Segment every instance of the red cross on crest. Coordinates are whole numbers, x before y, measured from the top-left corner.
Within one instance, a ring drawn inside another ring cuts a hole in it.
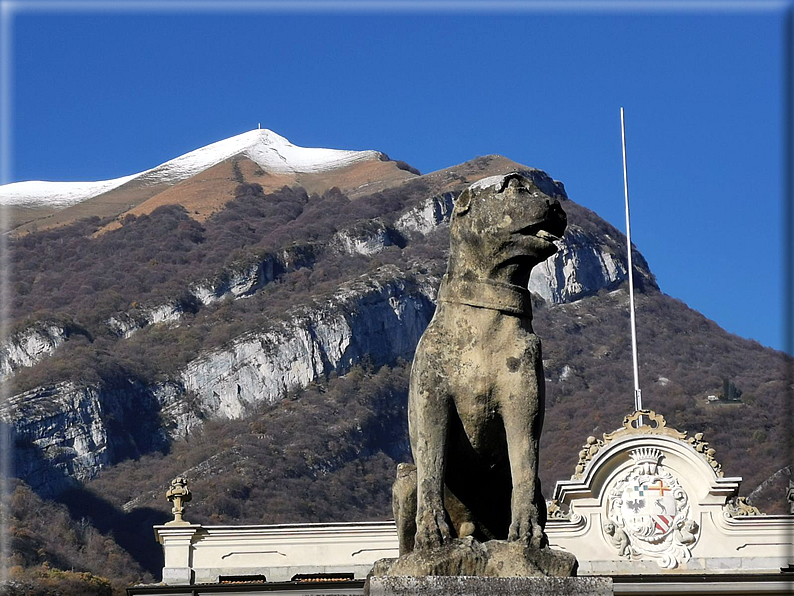
[[[660,492],[660,496],[664,496],[665,491],[671,491],[672,489],[664,485],[660,478],[657,486],[652,485],[647,488],[650,492],[651,490]]]

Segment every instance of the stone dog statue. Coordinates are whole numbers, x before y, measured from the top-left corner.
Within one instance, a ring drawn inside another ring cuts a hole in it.
[[[533,332],[530,294],[527,288],[531,270],[558,250],[553,241],[562,237],[568,220],[557,199],[544,194],[531,178],[516,173],[482,179],[461,193],[452,212],[449,266],[440,288],[436,313],[417,346],[411,373],[408,410],[411,446],[416,466],[401,463],[392,493],[400,546],[400,559],[375,565],[374,575],[570,575],[576,559],[548,549],[544,530],[546,511],[538,480],[538,446],[544,414],[544,380],[539,339]],[[542,561],[526,553],[545,551]],[[505,565],[505,558],[522,560]]]

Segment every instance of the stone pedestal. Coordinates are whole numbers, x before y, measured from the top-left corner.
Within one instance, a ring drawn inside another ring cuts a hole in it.
[[[502,577],[438,576],[416,577],[395,576],[391,577],[371,577],[365,587],[365,594],[369,596],[595,596],[613,596],[613,583],[611,578],[589,577],[572,577],[560,578],[538,577]]]
[[[372,572],[373,576],[419,577],[436,576],[499,577],[503,578],[520,577],[570,577],[575,575],[577,562],[575,557],[569,553],[548,548],[534,549],[515,541],[493,540],[482,543],[469,536],[462,539],[455,539],[437,548],[410,552],[396,559],[382,559],[376,562]]]
[[[183,523],[172,523],[154,527],[156,537],[163,547],[164,554],[163,583],[169,585],[188,584],[192,583],[193,575],[191,567],[193,544],[197,533],[201,526],[196,524]]]

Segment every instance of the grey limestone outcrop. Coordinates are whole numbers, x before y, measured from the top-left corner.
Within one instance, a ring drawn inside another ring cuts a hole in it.
[[[561,241],[557,242],[558,252],[535,268],[530,276],[529,289],[548,303],[569,303],[595,293],[604,288],[614,287],[628,278],[628,270],[625,248],[612,239],[597,235],[578,226],[572,224]],[[653,277],[641,257],[637,261],[635,275],[645,282],[655,285]]]
[[[51,322],[44,321],[35,323],[19,332],[12,334],[0,344],[0,379],[4,379],[10,376],[19,368],[33,366],[43,358],[51,354],[62,344],[67,340],[68,332],[64,326]]]
[[[378,219],[358,224],[337,232],[332,238],[329,244],[333,250],[352,255],[372,256],[382,251],[387,247],[401,244],[401,239],[396,231]]]
[[[108,387],[67,382],[25,392],[9,399],[0,405],[0,423],[4,425],[14,445],[14,475],[25,480],[33,489],[45,496],[53,495],[72,485],[74,480],[86,480],[92,478],[104,465],[162,447],[168,442],[166,434],[159,424],[157,399],[151,391],[132,382],[124,382]]]
[[[434,278],[417,281],[402,278],[395,267],[385,267],[378,275],[366,277],[344,286],[330,299],[314,308],[301,309],[285,320],[266,330],[249,333],[233,341],[230,345],[203,355],[191,362],[181,374],[181,380],[186,390],[194,394],[205,416],[235,418],[244,414],[248,407],[260,401],[274,402],[290,390],[302,387],[332,372],[343,374],[365,355],[377,363],[387,362],[399,357],[410,359],[416,344],[434,311],[433,297]]]
[[[406,211],[395,223],[395,228],[401,233],[407,235],[415,234],[426,235],[442,224],[448,224],[454,207],[455,193],[448,192],[440,195],[435,195],[425,200],[417,206]]]

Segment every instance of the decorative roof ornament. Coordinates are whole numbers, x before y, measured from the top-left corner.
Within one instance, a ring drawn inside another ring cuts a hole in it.
[[[570,520],[571,516],[570,511],[566,512],[561,508],[558,499],[546,500],[547,512],[547,519],[566,520]]]
[[[172,511],[174,515],[174,519],[164,525],[191,525],[183,519],[184,507],[184,503],[189,502],[192,498],[188,485],[187,479],[179,475],[172,481],[169,489],[166,494],[167,500],[173,504]]]
[[[718,463],[714,457],[716,450],[710,447],[708,442],[703,441],[703,433],[696,433],[694,437],[690,437],[687,442],[694,447],[696,451],[705,457],[709,464],[714,470],[718,477],[723,477],[722,465]]]
[[[663,455],[660,449],[653,447],[641,447],[630,452],[629,456],[634,460],[635,466],[645,474],[656,474],[660,462]]]
[[[659,414],[652,410],[638,410],[624,417],[623,427],[611,433],[605,433],[604,438],[605,442],[609,442],[617,438],[620,438],[629,434],[639,434],[662,435],[669,436],[681,440],[685,438],[687,434],[668,427],[663,415]],[[640,426],[639,421],[643,416],[649,419]]]
[[[759,509],[748,502],[746,497],[736,497],[728,500],[723,507],[723,515],[726,517],[733,517],[752,516],[765,515]]]
[[[579,453],[579,461],[576,466],[574,476],[571,478],[580,478],[587,465],[600,450],[605,445],[604,441],[590,435]]]
[[[597,453],[616,440],[632,436],[645,435],[670,437],[685,442],[694,448],[706,461],[718,477],[724,476],[721,464],[715,458],[716,451],[709,447],[709,443],[703,440],[703,433],[697,433],[692,437],[687,438],[687,432],[682,432],[667,426],[667,422],[662,415],[652,410],[638,410],[624,417],[622,427],[610,433],[603,433],[603,440],[592,436],[587,438],[586,443],[579,452],[579,460],[571,479],[578,480],[582,478],[586,469]]]

